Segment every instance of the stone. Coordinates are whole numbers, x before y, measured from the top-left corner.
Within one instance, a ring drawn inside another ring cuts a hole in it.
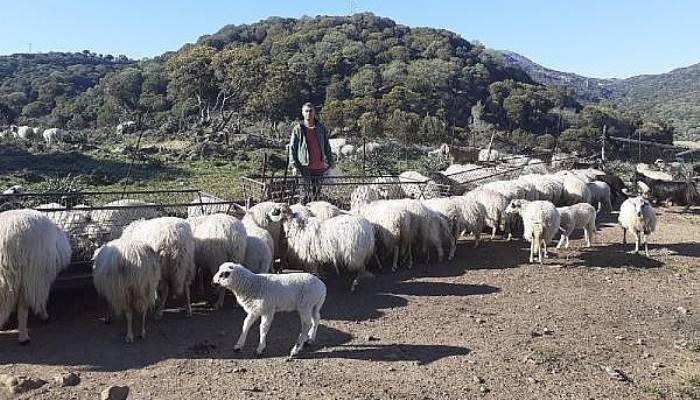
[[[54,381],[63,387],[68,386],[77,386],[80,382],[80,377],[76,374],[72,372],[69,372],[62,375],[58,375],[54,376]]]
[[[114,385],[107,388],[101,392],[100,399],[103,400],[126,400],[128,396],[129,392],[129,386],[118,386]]]

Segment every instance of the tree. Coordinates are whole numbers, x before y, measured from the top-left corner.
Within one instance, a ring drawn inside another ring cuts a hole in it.
[[[200,122],[208,122],[211,117],[211,111],[216,102],[219,92],[216,82],[212,65],[213,59],[216,53],[216,49],[206,46],[192,46],[181,51],[167,60],[165,67],[165,71],[167,79],[168,95],[172,100],[181,105],[181,109],[186,110],[193,106],[198,112]]]

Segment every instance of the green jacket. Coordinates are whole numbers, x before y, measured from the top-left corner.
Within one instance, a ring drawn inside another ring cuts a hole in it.
[[[289,157],[296,169],[300,171],[302,167],[306,167],[309,165],[308,146],[303,123],[298,123],[293,127],[289,145]],[[330,146],[327,130],[320,122],[315,121],[315,130],[321,149],[323,160],[327,167],[330,167],[333,162],[333,155]]]

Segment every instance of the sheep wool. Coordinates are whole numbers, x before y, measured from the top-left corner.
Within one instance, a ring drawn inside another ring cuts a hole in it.
[[[654,232],[656,227],[657,221],[656,213],[654,209],[648,201],[639,195],[639,197],[629,198],[622,203],[619,214],[618,219],[623,231],[623,244],[626,244],[626,237],[627,231],[631,231],[635,238],[635,253],[638,253],[641,242],[644,242],[645,251],[645,255],[649,257],[647,240],[647,236]]]
[[[592,205],[585,203],[580,203],[570,206],[556,208],[560,215],[560,229],[562,234],[557,246],[559,249],[565,242],[565,247],[569,248],[569,238],[572,232],[576,229],[583,229],[587,247],[591,247],[591,240],[596,231],[596,210]]]
[[[32,310],[44,319],[48,318],[46,307],[50,288],[60,271],[71,262],[71,249],[67,236],[48,218],[37,211],[24,209],[7,211],[0,213],[0,326],[4,324],[12,312],[16,309],[18,317],[19,343],[26,344],[30,340],[27,327],[28,311]]]

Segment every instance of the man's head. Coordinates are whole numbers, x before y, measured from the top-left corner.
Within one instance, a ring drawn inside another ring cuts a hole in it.
[[[302,105],[302,114],[304,121],[308,122],[310,123],[314,121],[315,113],[314,105],[310,102],[308,102]]]

